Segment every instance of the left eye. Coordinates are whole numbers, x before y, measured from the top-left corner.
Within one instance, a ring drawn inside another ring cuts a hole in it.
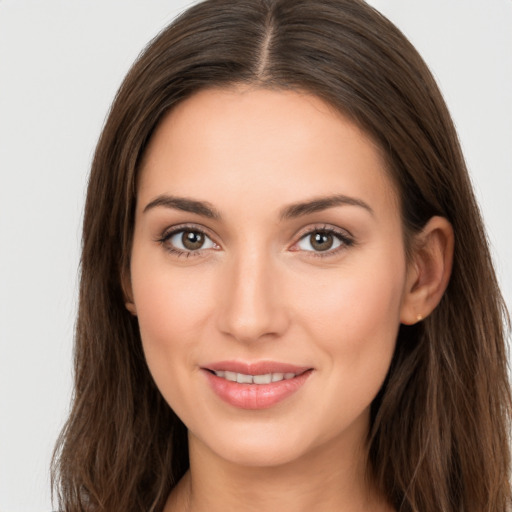
[[[338,235],[330,231],[318,230],[309,233],[300,239],[297,245],[300,250],[308,251],[323,252],[335,249],[339,247],[345,242],[340,235]]]
[[[214,248],[215,244],[205,233],[195,230],[182,230],[174,233],[168,238],[168,242],[174,248],[185,252],[190,251],[197,251],[197,250]]]

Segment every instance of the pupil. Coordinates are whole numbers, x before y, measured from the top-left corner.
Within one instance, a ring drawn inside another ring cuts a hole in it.
[[[189,250],[195,250],[200,249],[204,242],[204,234],[197,232],[187,231],[182,234],[182,242],[184,247]]]
[[[328,233],[318,232],[312,235],[311,244],[313,248],[319,251],[323,251],[327,250],[331,248],[333,244],[333,236]]]

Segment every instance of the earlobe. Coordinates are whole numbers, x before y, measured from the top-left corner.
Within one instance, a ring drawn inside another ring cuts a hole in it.
[[[125,307],[132,315],[137,316],[136,306],[133,299],[133,295],[131,283],[130,275],[128,270],[123,270],[121,277],[121,284],[123,293],[125,300]]]
[[[412,256],[408,272],[404,296],[401,311],[400,320],[403,324],[412,325],[425,318],[433,311],[440,301],[447,287],[451,273],[453,257],[454,237],[452,227],[448,220],[442,217],[435,216],[431,218],[420,233],[416,235],[413,244]]]
[[[126,302],[125,305],[126,308],[132,315],[137,316],[137,313],[135,305],[133,302]]]

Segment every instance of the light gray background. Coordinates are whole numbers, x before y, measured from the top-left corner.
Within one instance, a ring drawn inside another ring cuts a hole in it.
[[[111,100],[129,66],[146,43],[178,13],[193,2],[182,0],[0,0],[0,512],[50,511],[48,468],[53,444],[66,415],[71,389],[72,334],[75,315],[81,215],[87,177],[93,150]],[[456,123],[488,229],[500,280],[509,306],[512,302],[512,205],[512,0],[374,0],[370,2],[396,23],[415,44],[437,77]]]

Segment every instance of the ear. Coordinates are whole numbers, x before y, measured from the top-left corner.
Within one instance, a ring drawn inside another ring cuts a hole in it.
[[[412,254],[408,269],[405,290],[401,310],[400,319],[403,324],[410,325],[420,321],[431,313],[439,303],[447,287],[451,273],[453,257],[454,238],[452,226],[448,220],[442,217],[435,216],[430,219],[421,232],[415,235],[412,245]]]
[[[124,268],[121,273],[121,283],[123,294],[125,301],[125,307],[132,315],[137,316],[136,307],[133,298],[133,294],[131,282],[131,278],[129,268]]]

